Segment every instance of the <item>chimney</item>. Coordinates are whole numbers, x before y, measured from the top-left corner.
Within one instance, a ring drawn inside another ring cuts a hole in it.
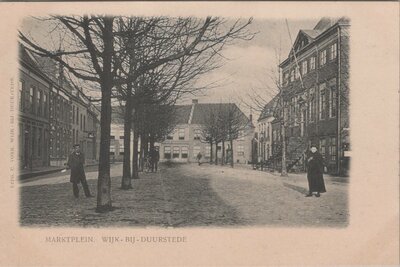
[[[251,106],[250,109],[249,121],[252,123],[253,123],[252,110]]]
[[[192,104],[198,104],[198,99],[192,99]]]

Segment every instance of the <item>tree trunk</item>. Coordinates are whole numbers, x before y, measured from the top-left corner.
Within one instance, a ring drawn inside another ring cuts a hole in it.
[[[287,172],[286,159],[286,134],[285,123],[283,122],[281,127],[282,127],[281,133],[282,141],[282,163],[281,176],[288,176]]]
[[[133,147],[132,172],[132,178],[135,179],[139,179],[139,175],[138,173],[139,169],[138,162],[138,143],[139,139],[137,130],[134,127],[133,134]]]
[[[233,141],[231,138],[230,142],[231,150],[231,162],[230,162],[232,169],[234,166],[234,154],[233,145]]]
[[[146,159],[148,155],[149,149],[149,138],[146,136],[147,137],[143,138],[144,143],[143,144],[143,150],[144,154],[143,152],[144,159]]]
[[[214,142],[210,141],[210,164],[214,163],[213,162],[213,143]]]
[[[216,140],[216,144],[215,157],[215,165],[218,165],[218,143]]]
[[[100,124],[101,126],[99,168],[98,174],[97,203],[96,212],[106,212],[112,210],[111,189],[110,166],[110,158],[109,154],[110,142],[111,120],[111,94],[113,83],[112,68],[111,70],[113,51],[114,51],[113,44],[113,17],[106,17],[104,20],[104,24],[103,35],[104,41],[103,64],[103,72],[101,76],[101,90],[102,94],[101,99],[101,115]]]
[[[121,184],[121,189],[127,190],[128,189],[132,189],[131,178],[130,152],[131,142],[130,143],[131,137],[132,112],[133,111],[131,95],[132,95],[132,85],[128,83],[127,90],[127,99],[125,107],[124,122],[124,147],[123,168],[123,172]]]
[[[225,142],[223,139],[222,144],[222,154],[221,165],[224,165],[225,163]]]
[[[142,172],[143,172],[144,164],[144,140],[143,135],[140,135],[140,143],[139,160],[139,171]]]

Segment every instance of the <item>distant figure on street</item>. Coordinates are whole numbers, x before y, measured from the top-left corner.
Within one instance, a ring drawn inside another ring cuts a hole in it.
[[[200,167],[202,155],[200,151],[197,155],[198,166],[199,165]]]
[[[69,156],[68,160],[67,165],[71,170],[70,181],[73,185],[73,193],[76,198],[80,197],[79,196],[79,191],[78,184],[81,183],[86,197],[93,197],[90,192],[89,189],[86,179],[84,168],[85,159],[84,154],[80,151],[80,147],[79,143],[74,145],[74,150]]]
[[[150,153],[151,159],[151,172],[157,172],[158,168],[158,164],[160,157],[159,151],[157,146],[156,148],[153,148]]]
[[[313,194],[313,192],[316,192],[316,197],[320,197],[320,193],[322,193],[326,192],[323,176],[324,165],[322,156],[321,155],[317,150],[316,146],[311,146],[309,155],[307,159],[307,176],[309,187],[309,193],[305,196],[310,198]]]

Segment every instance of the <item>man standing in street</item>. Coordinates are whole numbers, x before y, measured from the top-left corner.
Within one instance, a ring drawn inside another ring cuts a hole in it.
[[[201,165],[201,161],[202,155],[200,152],[197,154],[197,159],[199,167]]]
[[[159,152],[158,147],[151,149],[151,168],[152,172],[157,172],[158,168],[158,164],[160,156]]]
[[[316,146],[312,146],[310,149],[310,153],[307,159],[307,176],[309,187],[309,193],[305,196],[307,197],[311,197],[314,191],[315,193],[316,191],[316,197],[320,197],[320,193],[322,193],[326,192],[323,176],[323,172],[324,166],[323,159],[320,153],[318,153]]]
[[[74,150],[69,156],[68,160],[67,165],[71,170],[70,181],[73,185],[73,193],[76,198],[80,197],[79,196],[79,191],[78,184],[81,183],[86,197],[93,197],[90,192],[89,189],[86,179],[85,173],[84,170],[85,159],[84,154],[80,151],[80,147],[79,143],[74,145]]]

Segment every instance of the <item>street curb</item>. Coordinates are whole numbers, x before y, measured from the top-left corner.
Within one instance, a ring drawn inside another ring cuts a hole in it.
[[[20,180],[24,180],[26,179],[49,174],[59,172],[64,169],[66,168],[62,167],[54,169],[48,170],[47,170],[32,172],[21,174],[18,175],[19,179]],[[84,166],[87,167],[98,165],[98,163],[94,164],[90,164]]]

